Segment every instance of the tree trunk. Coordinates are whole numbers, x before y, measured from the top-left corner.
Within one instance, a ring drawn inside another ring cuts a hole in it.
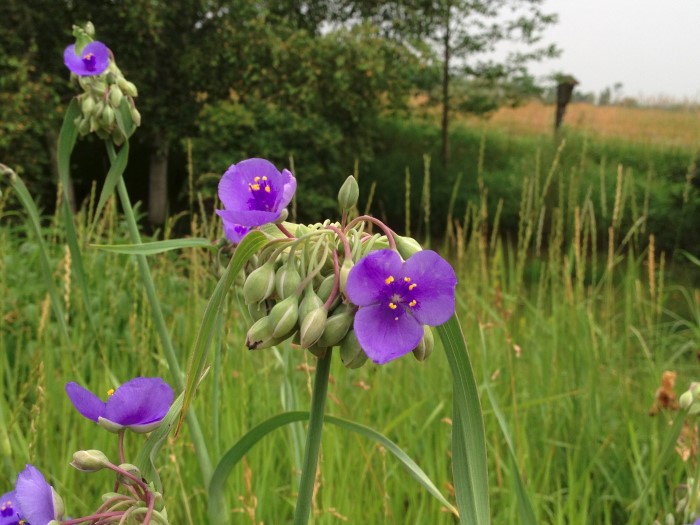
[[[168,160],[169,144],[167,140],[163,139],[155,139],[150,158],[150,163],[148,205],[148,217],[150,224],[158,226],[164,224],[167,215],[168,201]]]
[[[447,166],[449,154],[448,130],[449,126],[449,72],[450,50],[450,13],[448,7],[446,12],[445,19],[444,52],[443,75],[442,83],[443,91],[442,135],[442,159],[443,167],[446,168]]]
[[[59,183],[57,146],[58,135],[55,130],[50,130],[45,133],[45,138],[50,158],[50,166],[52,178],[58,185]],[[65,187],[65,194],[67,194],[69,207],[72,212],[76,214],[77,208],[73,180],[69,174],[67,189]]]

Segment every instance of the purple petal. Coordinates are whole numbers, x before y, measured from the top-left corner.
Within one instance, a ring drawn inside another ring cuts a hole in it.
[[[98,41],[93,41],[85,46],[81,54],[76,54],[75,44],[68,46],[64,51],[64,62],[70,71],[79,76],[89,76],[98,75],[104,72],[109,65],[110,53],[106,45]]]
[[[288,182],[272,163],[264,159],[256,158],[251,158],[230,166],[221,179],[218,188],[219,197],[226,209],[242,210],[247,209],[250,197],[249,185],[255,183],[255,177],[267,177],[273,191],[282,194],[284,185]]]
[[[31,525],[46,525],[51,521],[56,519],[52,489],[38,469],[32,465],[28,465],[18,476],[15,487],[16,499],[21,510],[23,518]]]
[[[216,213],[226,221],[230,223],[253,227],[262,225],[273,222],[279,218],[280,214],[278,211],[272,212],[257,210],[250,211],[248,210],[216,210]]]
[[[278,207],[280,211],[288,206],[291,201],[296,190],[297,184],[295,178],[289,170],[285,169],[282,171],[282,175],[285,181],[283,187],[281,194],[281,198]]]
[[[455,311],[455,289],[457,282],[457,278],[452,266],[435,252],[427,249],[414,254],[404,263],[403,274],[411,278],[411,282],[417,285],[412,291],[411,298],[415,299],[418,304],[410,311],[420,323],[432,326],[436,326],[448,321]]]
[[[121,385],[108,400],[104,418],[108,420],[124,426],[143,425],[160,421],[165,416],[173,401],[174,394],[172,388],[160,378],[137,377]]]
[[[375,251],[370,253],[353,266],[349,273],[346,288],[346,293],[351,302],[358,306],[367,306],[383,300],[386,295],[386,279],[390,276],[396,277],[402,273],[402,261],[397,252],[386,249]]]
[[[355,316],[354,329],[358,342],[369,358],[379,365],[402,356],[411,351],[418,345],[424,333],[423,328],[418,321],[409,315],[398,315],[398,320],[396,320],[393,312],[382,305],[375,305],[360,308]]]
[[[223,227],[224,233],[228,240],[235,244],[240,243],[243,238],[250,230],[250,228],[224,220],[223,223]]]
[[[17,502],[15,491],[11,491],[0,496],[0,525],[17,525],[23,517],[20,512],[19,506]]]
[[[101,399],[91,392],[74,382],[69,382],[65,388],[67,394],[70,400],[79,413],[88,419],[97,422],[99,417],[104,415],[106,404]]]

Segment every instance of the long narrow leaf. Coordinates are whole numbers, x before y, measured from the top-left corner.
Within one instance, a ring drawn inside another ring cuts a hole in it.
[[[209,522],[224,525],[230,523],[230,513],[226,508],[224,491],[228,477],[235,466],[251,448],[269,433],[287,424],[308,420],[310,412],[302,411],[296,411],[279,414],[270,418],[256,426],[238,440],[226,453],[219,462],[212,477],[209,487]],[[331,416],[324,416],[324,422],[355,432],[362,436],[370,439],[382,446],[397,458],[409,472],[423,487],[452,513],[457,514],[457,510],[445,498],[426,474],[399,446],[382,434],[368,427],[343,419]]]
[[[215,246],[210,239],[202,238],[183,238],[181,239],[173,239],[137,244],[104,245],[94,244],[90,245],[91,247],[110,252],[131,255],[152,255],[178,249],[203,247],[206,248],[214,248]]]
[[[253,231],[246,235],[237,248],[226,270],[219,281],[207,305],[193,350],[190,356],[185,383],[183,408],[178,426],[178,432],[188,410],[206,362],[207,354],[214,332],[215,322],[222,309],[225,297],[232,285],[236,276],[242,269],[244,265],[267,241],[267,237],[260,231]]]
[[[103,209],[108,199],[114,192],[116,186],[119,180],[122,176],[126,168],[129,154],[129,143],[128,139],[124,144],[112,163],[106,176],[95,211],[93,221],[88,230],[88,238],[89,240],[95,227],[100,217]]]
[[[465,340],[457,317],[453,316],[449,321],[437,328],[443,344],[453,376],[454,399],[453,434],[452,441],[454,482],[461,522],[465,524],[484,525],[490,524],[490,520],[485,432],[482,412],[476,383]]]
[[[75,280],[80,290],[89,324],[94,336],[97,337],[97,326],[94,319],[92,306],[77,233],[71,208],[69,189],[71,185],[70,172],[70,158],[78,136],[78,129],[75,121],[81,114],[78,102],[75,97],[69,105],[64,116],[64,120],[58,137],[57,158],[57,167],[59,178],[63,191],[62,211],[66,237],[71,256],[71,261]]]
[[[0,163],[0,174],[7,176],[11,186],[17,195],[21,203],[27,212],[29,218],[29,222],[36,236],[39,247],[40,262],[46,286],[60,331],[64,339],[66,344],[70,346],[70,339],[60,296],[53,280],[53,275],[46,245],[43,237],[38,210],[30,194],[22,180],[14,171]]]

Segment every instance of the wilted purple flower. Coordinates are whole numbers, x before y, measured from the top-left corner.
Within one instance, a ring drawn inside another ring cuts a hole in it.
[[[268,160],[257,158],[251,158],[230,166],[223,176],[218,187],[218,195],[224,206],[225,210],[217,210],[217,214],[221,216],[224,222],[224,231],[229,240],[235,243],[239,242],[251,228],[276,221],[290,202],[296,189],[296,180],[289,170],[285,169],[281,172]]]
[[[15,493],[14,490],[0,496],[0,525],[19,525],[23,517],[20,512]]]
[[[25,469],[18,475],[15,487],[15,500],[19,508],[19,514],[24,521],[18,521],[17,523],[31,525],[46,525],[53,520],[61,519],[63,512],[63,502],[46,481],[41,472],[32,465],[27,465]],[[15,523],[12,520],[7,523]],[[0,522],[4,525],[7,522]]]
[[[349,300],[359,307],[354,320],[354,330],[361,347],[375,363],[382,364],[406,354],[418,346],[424,333],[423,325],[437,326],[449,320],[455,310],[455,290],[457,279],[451,265],[433,251],[425,250],[417,252],[404,262],[396,251],[386,249],[369,253],[354,266],[349,273],[346,289]]]
[[[76,383],[71,382],[66,385],[66,391],[72,403],[81,415],[98,423],[109,431],[117,432],[125,428],[141,433],[148,432],[156,428],[167,413],[173,401],[174,394],[172,388],[160,378],[137,377],[108,392],[109,397],[106,402]]]
[[[109,65],[110,53],[106,45],[98,41],[93,41],[86,45],[80,54],[77,54],[74,44],[67,47],[64,51],[64,62],[70,71],[79,76],[91,76],[98,75],[104,72]]]

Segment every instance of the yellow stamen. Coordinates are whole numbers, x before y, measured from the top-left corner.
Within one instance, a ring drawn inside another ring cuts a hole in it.
[[[395,303],[391,302],[389,304],[389,308],[393,310],[394,310],[398,307],[397,306]]]
[[[410,291],[414,289],[417,285],[418,284],[414,283],[410,285],[409,284],[408,290]]]
[[[262,179],[264,181],[268,180],[269,179],[265,176],[263,176]]]
[[[271,191],[271,189],[269,185],[266,185],[265,188],[265,192],[270,193]]]
[[[250,190],[253,191],[258,191],[260,189],[260,185],[258,184],[249,184]]]
[[[385,283],[388,285],[395,281],[393,276],[390,276],[385,279]]]
[[[417,301],[415,299],[411,301],[410,300],[409,305],[410,307],[414,307],[417,303]]]
[[[257,182],[258,182],[262,179],[258,176],[256,176],[255,178],[254,176],[254,181]]]
[[[107,392],[107,396],[110,397],[114,394],[115,390],[110,388]]]
[[[411,278],[409,277],[404,277],[404,281],[406,282],[410,282],[411,280]]]

